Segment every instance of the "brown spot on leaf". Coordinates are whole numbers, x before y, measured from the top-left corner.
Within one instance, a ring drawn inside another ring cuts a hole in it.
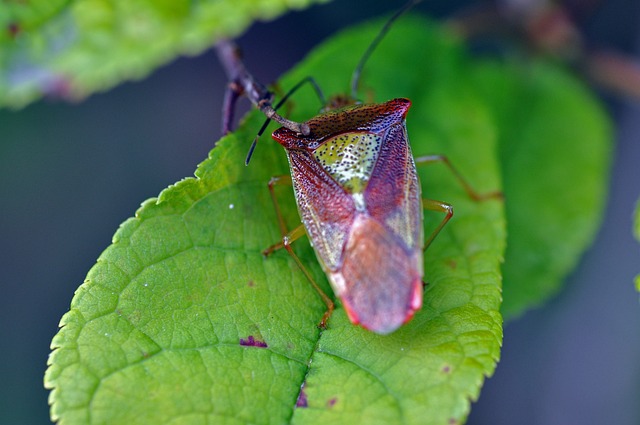
[[[19,33],[21,32],[21,28],[19,24],[15,22],[12,22],[7,25],[7,32],[11,38],[16,38]]]
[[[261,348],[267,348],[268,346],[266,342],[260,340],[256,340],[254,336],[250,335],[246,339],[240,338],[239,342],[241,346],[245,346]]]
[[[304,390],[304,388],[301,388],[298,398],[296,402],[296,407],[301,408],[306,408],[308,407],[308,403],[306,394]]]

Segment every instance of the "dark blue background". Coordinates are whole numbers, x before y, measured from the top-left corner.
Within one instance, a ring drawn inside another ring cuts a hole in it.
[[[98,94],[79,104],[40,102],[19,111],[0,110],[0,263],[2,291],[0,307],[0,424],[48,424],[47,392],[41,387],[50,343],[62,315],[67,311],[73,294],[121,222],[133,214],[141,202],[193,172],[197,163],[203,160],[219,135],[220,109],[226,80],[213,52],[198,57],[177,60],[140,82],[126,83],[105,94]],[[640,310],[631,279],[640,271],[639,248],[631,237],[632,209],[640,193],[640,102],[608,96],[607,100],[616,128],[617,145],[606,219],[596,241],[569,279],[565,290],[544,307],[506,325],[503,355],[495,376],[487,381],[480,400],[473,408],[469,424],[640,424]],[[402,2],[359,2],[344,0],[293,14],[271,23],[255,25],[241,40],[248,66],[262,82],[271,82],[303,57],[312,46],[336,30],[370,16],[395,10]],[[637,0],[608,0],[582,19],[583,28],[592,45],[606,46],[638,56],[640,4]],[[419,8],[421,12],[447,13],[428,3]]]

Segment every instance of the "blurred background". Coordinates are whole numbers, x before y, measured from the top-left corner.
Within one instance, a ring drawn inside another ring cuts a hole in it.
[[[50,343],[75,291],[122,221],[133,215],[142,201],[158,194],[164,187],[193,174],[197,164],[205,158],[220,134],[221,107],[226,78],[212,51],[197,57],[178,59],[140,82],[129,82],[77,104],[42,101],[18,111],[0,110],[0,265],[2,272],[2,295],[0,301],[0,424],[49,424],[47,396],[42,384]],[[639,424],[640,418],[640,309],[632,278],[640,272],[640,249],[631,236],[633,207],[640,194],[640,102],[627,97],[600,93],[614,121],[616,142],[610,197],[602,226],[594,246],[585,254],[563,291],[547,305],[506,324],[502,358],[494,376],[486,382],[479,401],[473,407],[468,424]],[[273,81],[303,57],[313,46],[340,28],[399,8],[403,1],[368,1],[342,0],[289,14],[275,22],[255,24],[240,41],[248,68],[265,84]],[[587,43],[640,58],[640,3],[636,0],[569,0]],[[418,12],[443,18],[470,2],[426,2],[417,8]]]

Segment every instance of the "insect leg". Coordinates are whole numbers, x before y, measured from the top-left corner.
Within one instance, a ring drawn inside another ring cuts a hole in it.
[[[231,131],[231,127],[233,122],[236,104],[239,97],[243,94],[243,90],[241,85],[234,81],[233,81],[228,84],[226,91],[223,104],[222,123],[222,131],[223,135],[227,134]]]
[[[459,172],[451,163],[447,157],[443,155],[429,155],[415,158],[416,165],[425,165],[437,162],[443,163],[452,173],[456,179],[458,181],[470,198],[476,201],[480,201],[490,199],[503,199],[503,194],[499,191],[495,191],[481,194],[475,191]]]
[[[423,208],[432,211],[441,212],[446,214],[445,216],[438,226],[431,234],[426,240],[424,246],[423,250],[426,250],[453,215],[453,208],[450,204],[435,200],[429,199],[422,199]]]
[[[265,249],[262,253],[265,257],[280,249],[284,248],[294,260],[305,276],[321,297],[327,308],[318,326],[326,329],[326,322],[333,312],[334,308],[334,303],[319,286],[309,272],[302,263],[291,247],[291,243],[307,233],[302,223],[289,232],[284,221],[274,189],[275,185],[292,185],[291,175],[283,175],[281,176],[275,176],[270,179],[268,185],[278,220],[282,236],[281,241]]]
[[[296,227],[296,228],[289,232],[285,234],[279,242],[270,246],[264,250],[263,250],[262,254],[266,257],[272,254],[276,251],[284,248],[288,251],[291,244],[302,236],[306,234],[306,232],[303,225],[301,224]]]
[[[277,218],[279,223],[281,234],[284,237],[288,232],[287,228],[282,215],[274,189],[274,185],[285,185],[292,186],[292,180],[290,175],[281,175],[279,176],[273,176],[268,183],[269,190],[276,213]]]

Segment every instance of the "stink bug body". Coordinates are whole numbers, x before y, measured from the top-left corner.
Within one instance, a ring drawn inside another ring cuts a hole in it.
[[[286,128],[280,128],[273,133],[273,138],[285,148],[289,160],[295,196],[304,227],[335,293],[342,301],[351,321],[379,333],[391,332],[409,319],[422,304],[422,253],[423,243],[421,190],[406,133],[405,117],[410,105],[408,99],[395,99],[382,104],[358,105],[320,115],[308,121],[310,132],[309,136],[301,136]]]
[[[451,170],[470,196],[477,200],[501,195],[497,193],[478,196],[443,156],[430,156],[413,159],[407,135],[405,119],[411,103],[408,99],[399,98],[378,104],[356,104],[355,98],[360,72],[365,62],[392,22],[411,6],[412,1],[390,19],[364,54],[352,76],[352,97],[334,97],[326,111],[304,123],[290,122],[275,112],[294,90],[307,81],[319,92],[317,84],[310,77],[296,85],[275,108],[271,107],[272,94],[256,82],[244,68],[232,45],[225,43],[218,45],[218,52],[232,80],[229,107],[240,92],[246,94],[260,110],[283,125],[271,136],[286,149],[291,175],[271,178],[269,188],[279,221],[282,240],[263,251],[266,256],[284,247],[294,259],[326,303],[327,310],[320,323],[323,327],[334,308],[333,301],[320,289],[291,248],[291,243],[306,233],[336,295],[340,298],[351,321],[377,333],[390,333],[412,318],[423,302],[423,251],[454,214],[450,204],[421,198],[421,187],[416,170],[416,163],[443,162]],[[280,212],[274,187],[281,184],[292,184],[302,224],[289,232]],[[425,242],[423,232],[423,207],[447,214]],[[231,122],[229,110],[225,117],[225,123]],[[257,137],[249,151],[248,162],[256,142]]]

